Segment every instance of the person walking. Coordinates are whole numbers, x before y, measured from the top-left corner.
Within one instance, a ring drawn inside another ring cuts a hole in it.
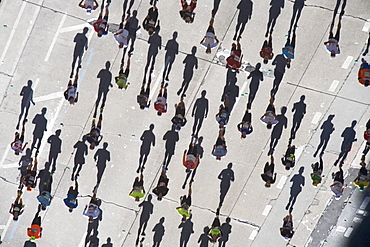
[[[145,90],[145,83],[142,85],[141,90],[139,95],[137,95],[137,102],[139,105],[141,110],[144,110],[145,108],[149,108],[151,100],[150,102],[149,98],[150,92],[151,78],[151,74],[150,72],[148,82]]]
[[[93,22],[93,26],[96,33],[97,31],[97,36],[100,37],[101,37],[108,34],[108,29],[109,25],[108,22],[109,10],[108,8],[110,4],[111,0],[107,0],[107,4],[105,7],[105,13],[103,18],[103,7],[100,13],[97,20]]]
[[[271,184],[275,183],[276,179],[277,173],[274,173],[274,168],[275,164],[274,163],[274,158],[272,154],[270,157],[270,163],[268,162],[267,161],[264,168],[264,172],[265,173],[261,174],[261,178],[265,181],[265,187],[267,188],[271,187]]]
[[[340,54],[339,42],[341,25],[341,18],[340,18],[338,23],[337,30],[335,36],[333,35],[334,23],[331,26],[329,33],[329,37],[328,41],[324,42],[325,47],[326,49],[330,54],[333,59],[336,55]]]
[[[313,173],[310,174],[312,181],[312,185],[316,187],[320,184],[322,180],[323,164],[322,155],[320,155],[320,162],[317,162],[311,165],[313,170]]]
[[[40,239],[42,236],[42,232],[43,228],[41,226],[41,216],[39,216],[39,214],[41,210],[41,206],[39,205],[38,209],[32,221],[31,226],[32,227],[27,228],[27,234],[30,238],[31,241],[38,239]]]
[[[271,97],[270,100],[269,104],[264,115],[260,118],[261,121],[267,125],[267,129],[271,129],[273,124],[274,125],[277,124],[279,122],[275,112],[274,99],[275,98]]]
[[[167,111],[167,89],[168,83],[167,83],[163,86],[162,84],[159,93],[157,97],[157,99],[154,104],[154,108],[157,112],[157,115],[160,116],[163,114],[161,113],[166,113]]]
[[[127,20],[125,24],[125,26],[123,26],[124,19],[124,15],[122,18],[121,24],[120,22],[119,29],[114,34],[114,38],[117,43],[119,48],[127,48],[129,40],[129,34],[130,22]]]
[[[13,215],[13,220],[16,221],[17,221],[20,215],[24,212],[23,207],[24,209],[25,205],[23,205],[23,201],[21,195],[22,197],[22,190],[18,190],[17,192],[17,196],[14,202],[13,204],[12,202],[10,209],[9,208],[9,213]]]
[[[86,14],[90,15],[92,11],[93,10],[97,9],[99,6],[98,2],[95,0],[81,0],[78,5],[81,8],[86,10]],[[111,0],[107,0],[109,1]]]
[[[91,128],[89,133],[85,134],[83,138],[90,143],[89,149],[94,150],[96,146],[98,146],[103,138],[103,135],[100,134],[102,123],[102,113],[101,111],[98,121],[97,125],[96,122],[95,117],[92,121],[92,123]],[[86,154],[87,156],[87,153]]]
[[[368,178],[368,172],[366,168],[366,163],[363,158],[360,163],[361,167],[358,173],[358,176],[354,179],[353,184],[359,188],[359,191],[362,191],[369,186],[370,182]]]
[[[182,19],[187,23],[192,23],[194,20],[195,15],[194,11],[196,7],[197,3],[197,0],[191,0],[190,4],[187,3],[187,0],[180,0],[181,6],[182,6],[182,10],[179,11],[179,13]]]
[[[225,97],[225,100],[223,105],[222,103],[219,107],[219,112],[215,115],[217,123],[218,121],[219,127],[220,129],[227,125],[230,116],[229,107],[229,95],[228,93]]]
[[[286,57],[287,65],[288,69],[290,67],[290,63],[294,58],[294,52],[296,40],[296,36],[295,29],[293,31],[293,36],[291,40],[289,34],[286,42],[285,45],[286,46],[282,48],[282,54]]]
[[[73,105],[78,102],[78,100],[79,92],[77,92],[78,86],[79,70],[81,67],[81,65],[80,64],[77,68],[73,84],[71,78],[68,83],[67,88],[64,92],[63,94],[65,99],[71,104],[69,105]]]
[[[201,41],[200,44],[205,47],[206,47],[206,53],[209,54],[211,53],[211,49],[215,47],[219,44],[219,40],[217,39],[213,25],[214,21],[214,18],[212,17],[209,23],[209,26],[204,37]]]
[[[166,170],[164,166],[162,169],[162,172],[158,181],[157,185],[152,191],[156,196],[157,194],[157,200],[160,201],[162,200],[163,196],[167,195],[167,194],[169,190],[168,186],[169,180],[166,174]]]
[[[123,71],[123,66],[120,67],[119,75],[115,77],[115,80],[118,87],[120,89],[126,90],[130,84],[127,80],[128,80],[128,78],[130,70],[130,59],[132,55],[133,54],[129,52],[128,55],[127,65],[126,66],[125,71]]]
[[[23,177],[22,177],[21,181],[24,186],[26,186],[28,192],[29,191],[33,190],[31,189],[36,187],[37,183],[36,172],[37,174],[37,167],[38,161],[36,156],[34,159],[34,165],[30,164],[28,166],[26,170],[26,175]]]
[[[129,194],[131,197],[135,198],[136,203],[137,202],[141,201],[139,200],[145,196],[144,182],[143,179],[143,173],[140,174],[140,180],[139,177],[136,177],[132,187],[132,189]]]
[[[368,87],[370,83],[370,66],[367,61],[363,58],[361,59],[362,63],[358,72],[358,80],[360,84],[366,87]]]
[[[260,57],[263,58],[263,63],[266,64],[267,64],[269,59],[270,61],[274,56],[272,45],[272,37],[271,33],[268,39],[269,40],[265,40],[262,47],[260,51]]]
[[[212,155],[216,157],[216,160],[221,160],[221,157],[225,156],[227,153],[227,148],[225,138],[224,136],[225,130],[226,129],[222,128],[219,130],[219,134],[218,137],[214,146],[213,145]]]
[[[63,200],[65,204],[69,209],[69,212],[72,213],[73,211],[73,209],[77,208],[78,204],[78,202],[77,197],[79,193],[78,190],[78,183],[76,178],[75,183],[75,187],[71,186],[70,187],[67,194],[67,198],[63,199]]]
[[[199,162],[199,156],[197,153],[197,137],[196,139],[193,135],[192,137],[189,146],[188,150],[184,150],[182,164],[183,162],[183,165],[186,169],[186,173],[190,173],[192,169],[193,170],[196,169],[197,166]]]
[[[186,223],[185,222],[191,215],[191,209],[190,209],[192,202],[191,198],[192,190],[192,183],[189,183],[188,195],[184,195],[180,197],[180,207],[175,208],[182,217],[182,223]]]
[[[89,223],[91,223],[96,219],[98,218],[101,212],[98,205],[99,204],[98,200],[96,196],[96,193],[94,193],[90,200],[89,205],[86,205],[83,212],[83,215],[88,217],[89,221]]]
[[[26,142],[23,146],[25,130],[25,125],[26,121],[23,121],[22,126],[22,130],[20,135],[18,131],[17,133],[16,131],[14,140],[10,145],[12,150],[14,151],[15,155],[20,155],[18,154],[22,153],[26,146],[27,146],[28,142]]]
[[[283,218],[283,227],[280,228],[280,233],[284,238],[284,239],[288,240],[292,237],[294,233],[293,228],[293,221],[291,213]]]
[[[215,243],[216,243],[218,239],[222,237],[221,222],[220,224],[219,215],[219,210],[217,210],[216,215],[216,216],[208,233],[208,235],[211,239],[210,242],[214,244]]]
[[[145,30],[148,31],[149,36],[152,36],[156,29],[156,25],[158,18],[158,8],[155,6],[153,6],[148,9],[148,13],[144,20],[143,21],[142,25]]]
[[[285,167],[286,170],[289,170],[295,166],[295,149],[296,149],[295,145],[288,145],[287,149],[285,153],[281,159],[282,163]]]
[[[344,176],[343,171],[341,165],[336,173],[333,172],[332,175],[334,182],[331,186],[330,184],[331,190],[335,195],[335,199],[338,200],[342,197],[344,189],[345,189],[346,185],[344,185]]]
[[[175,115],[171,120],[171,121],[176,127],[175,131],[176,130],[180,131],[182,127],[184,127],[187,122],[187,120],[185,116],[185,104],[183,101],[183,97],[181,97],[180,102],[177,104],[175,104]]]
[[[239,42],[239,37],[236,44],[234,42],[232,45],[231,52],[230,56],[226,59],[227,65],[234,70],[238,70],[241,66],[243,56],[242,53],[241,46]]]

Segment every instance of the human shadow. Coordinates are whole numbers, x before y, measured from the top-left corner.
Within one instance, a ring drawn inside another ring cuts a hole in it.
[[[16,127],[17,131],[19,128],[20,122],[23,115],[24,113],[23,123],[27,118],[31,102],[34,106],[35,104],[33,100],[33,97],[32,80],[28,80],[27,85],[28,86],[23,86],[23,87],[20,93],[20,96],[22,96],[21,105],[21,110]]]
[[[296,133],[298,130],[300,126],[301,122],[303,118],[306,113],[306,105],[304,101],[305,99],[305,95],[301,95],[300,100],[300,101],[294,103],[292,110],[293,113],[294,111],[292,126],[289,141],[289,146],[294,138],[295,140]]]
[[[56,169],[56,163],[59,153],[61,153],[61,149],[62,141],[60,138],[61,130],[59,129],[55,131],[55,134],[50,136],[47,140],[47,141],[50,145],[49,156],[48,161],[52,167],[51,173],[54,173]]]
[[[229,85],[236,84],[237,82],[237,73],[239,73],[239,70],[235,70],[229,67],[227,67],[226,82],[226,83],[224,87],[224,92],[225,90]],[[225,99],[225,94],[223,94],[221,98],[221,101],[224,101]]]
[[[47,131],[47,120],[45,117],[46,111],[47,113],[47,108],[43,107],[41,111],[41,114],[36,114],[36,115],[32,121],[32,125],[33,123],[35,126],[33,133],[33,140],[31,146],[31,150],[32,152],[35,147],[37,141],[36,152],[36,157],[38,154],[38,152],[41,145],[41,141],[43,137],[45,131]]]
[[[150,215],[153,214],[153,210],[154,206],[151,201],[152,200],[152,196],[150,193],[147,198],[147,200],[145,200],[138,205],[140,207],[142,207],[142,211],[140,216],[138,233],[137,235],[136,242],[136,246],[138,245],[139,241],[140,234],[143,236],[147,235],[145,233],[145,232],[147,225],[148,222],[150,218]]]
[[[264,74],[260,71],[261,65],[260,63],[257,63],[254,70],[251,72],[250,73],[247,79],[250,79],[251,77],[251,81],[249,85],[249,94],[247,106],[248,109],[251,109],[252,104],[255,98],[257,92],[259,88],[260,82],[264,80],[263,75]]]
[[[265,35],[265,37],[268,37],[269,34],[272,35],[277,19],[278,18],[280,14],[282,9],[283,9],[285,4],[285,0],[271,0],[270,4],[269,15],[269,19],[267,25],[267,29]]]
[[[281,114],[277,115],[278,122],[274,127],[271,133],[270,148],[269,153],[268,151],[268,156],[273,154],[276,146],[277,146],[278,142],[281,137],[283,129],[284,127],[286,130],[287,126],[287,119],[285,115],[287,109],[284,105],[281,109]]]
[[[205,228],[204,226],[203,232],[200,236],[197,242],[198,243],[200,244],[199,247],[207,247],[209,246],[209,242],[211,242],[211,238],[208,235],[210,229],[207,225]]]
[[[229,84],[224,90],[224,94],[227,98],[228,96],[228,111],[230,115],[236,102],[237,97],[239,97],[239,86],[238,86],[235,84]]]
[[[344,131],[342,132],[341,136],[343,139],[341,146],[341,151],[337,159],[334,164],[335,167],[338,163],[339,162],[340,163],[340,167],[343,165],[344,161],[347,157],[348,153],[351,151],[353,142],[355,142],[357,141],[356,136],[356,132],[354,129],[355,125],[356,127],[357,121],[355,120],[353,120],[350,127],[346,127]]]
[[[225,223],[222,224],[221,227],[222,236],[221,237],[218,241],[219,241],[219,247],[225,247],[229,239],[229,234],[230,236],[232,227],[230,223],[231,219],[228,217],[227,216]]]
[[[146,81],[146,76],[148,71],[149,65],[150,67],[150,72],[151,74],[154,70],[155,62],[157,54],[158,56],[158,52],[161,48],[162,44],[162,38],[159,34],[160,29],[159,24],[159,20],[157,25],[156,30],[153,35],[149,37],[148,41],[149,45],[147,57],[147,61],[145,66],[144,71],[143,85],[144,85]]]
[[[155,147],[155,136],[153,132],[154,127],[154,123],[149,126],[149,130],[145,130],[141,136],[140,139],[142,142],[142,146],[141,144],[140,151],[139,166],[136,172],[139,173],[141,168],[141,173],[145,169],[145,165],[147,161],[148,156],[150,152],[151,146]]]
[[[219,8],[219,7],[221,0],[213,0],[213,8],[211,12],[213,17],[215,16]]]
[[[201,129],[204,118],[207,118],[209,107],[209,103],[207,98],[205,98],[207,92],[205,91],[207,90],[203,90],[201,93],[201,97],[197,99],[195,103],[194,104],[191,116],[194,117],[194,122],[192,130],[192,134],[196,136],[198,136],[200,129]]]
[[[333,124],[332,121],[335,115],[333,114],[328,116],[327,120],[324,121],[320,128],[322,131],[320,137],[320,142],[314,154],[313,153],[313,157],[316,157],[320,149],[321,149],[320,155],[323,155],[329,141],[330,137],[330,136],[334,131],[335,129]]]
[[[176,126],[172,125],[171,130],[169,130],[164,134],[163,139],[165,142],[165,155],[162,166],[168,169],[168,165],[169,165],[173,155],[174,155],[176,146],[176,144],[179,140],[179,135],[177,131],[176,130]]]
[[[369,34],[369,38],[368,36],[367,44],[365,50],[363,54],[363,56],[366,56],[369,50],[370,42],[370,31]]]
[[[100,211],[100,212],[99,216],[91,221],[88,221],[88,225],[84,246],[86,247],[88,243],[89,245],[89,247],[92,246],[99,246],[98,230],[100,222],[102,221],[103,217],[103,211],[100,207],[101,203],[101,201],[102,200],[98,199],[98,207]]]
[[[113,244],[111,243],[111,239],[109,236],[106,241],[107,243],[104,244],[100,247],[113,247]]]
[[[160,247],[160,244],[164,235],[165,231],[164,225],[163,224],[165,220],[164,216],[163,218],[162,216],[159,221],[160,222],[156,224],[152,230],[153,233],[154,231],[153,240],[153,246],[151,247]]]
[[[302,175],[304,171],[304,167],[303,166],[299,168],[299,173],[294,175],[290,180],[292,183],[290,190],[290,197],[288,203],[285,208],[287,211],[289,208],[289,212],[291,213],[293,209],[293,207],[296,201],[297,197],[302,190],[302,189],[305,185],[305,177]]]
[[[130,11],[134,3],[134,0],[130,0],[129,5],[128,6],[128,2],[129,0],[124,0],[123,5],[123,13],[125,13],[126,11],[127,15],[130,15]]]
[[[230,187],[232,181],[233,183],[235,179],[234,175],[234,171],[232,169],[232,163],[227,164],[227,168],[222,170],[220,174],[218,175],[218,179],[222,180],[221,181],[220,186],[220,190],[219,207],[221,207],[223,203],[227,193]]]
[[[129,52],[133,52],[134,50],[134,44],[136,40],[136,33],[140,28],[139,24],[139,20],[137,18],[137,10],[134,10],[132,14],[134,14],[128,18],[129,23],[130,21],[130,26],[128,32],[129,30],[129,42],[131,43]]]
[[[27,148],[25,153],[26,154],[22,156],[19,161],[18,164],[19,165],[18,170],[20,170],[20,186],[22,186],[22,179],[25,175],[26,176],[27,171],[27,167],[33,163],[33,158],[30,156],[32,155],[31,150],[30,148]]]
[[[239,13],[238,15],[236,29],[233,39],[234,41],[241,38],[241,36],[243,33],[246,25],[249,19],[250,20],[251,19],[253,8],[253,2],[250,0],[241,0],[237,6],[237,9],[239,9]],[[238,34],[239,32],[239,36]]]
[[[275,58],[272,63],[272,65],[275,65],[274,73],[274,77],[273,86],[271,92],[271,97],[275,97],[281,83],[284,75],[285,74],[285,70],[286,66],[289,70],[290,66],[287,61],[283,54],[278,54]]]
[[[97,168],[97,185],[99,185],[101,181],[101,179],[106,168],[106,163],[110,161],[110,153],[107,149],[108,145],[107,141],[103,143],[103,148],[97,150],[95,154],[94,155],[94,160],[98,163],[96,164]]]
[[[112,79],[112,73],[109,71],[111,64],[108,60],[105,64],[105,68],[100,70],[97,76],[100,79],[98,92],[98,96],[95,103],[95,108],[93,116],[95,118],[97,113],[99,102],[100,104],[101,98],[102,100],[102,101],[100,109],[102,111],[103,107],[104,108],[108,92],[109,92],[109,87],[113,87],[113,84],[111,83]],[[103,100],[102,98],[103,95]]]
[[[290,25],[289,29],[288,34],[290,33],[293,27],[293,23],[296,28],[298,26],[298,22],[300,18],[302,10],[305,5],[304,2],[307,0],[296,0],[294,3],[293,7],[293,11],[290,23]]]
[[[43,186],[49,182],[51,176],[50,169],[51,164],[49,162],[45,162],[45,164],[44,169],[41,169],[38,174],[37,177],[37,178],[39,181],[39,190],[40,192],[43,191]]]
[[[165,56],[165,60],[164,69],[162,77],[162,83],[164,83],[164,80],[169,81],[169,75],[172,68],[172,66],[179,51],[179,45],[177,41],[176,40],[178,36],[178,34],[175,30],[173,33],[172,39],[168,40],[166,45],[165,48],[166,52]]]
[[[177,92],[177,95],[180,95],[182,91],[182,97],[184,97],[187,95],[185,94],[187,90],[194,73],[194,68],[197,69],[198,69],[198,60],[195,55],[197,51],[197,47],[193,46],[191,52],[191,54],[188,54],[183,61],[183,64],[185,64],[185,66],[183,74],[183,81],[181,87]]]
[[[75,147],[76,151],[74,158],[74,166],[72,171],[71,180],[73,181],[75,178],[75,171],[76,173],[77,178],[78,177],[83,165],[85,164],[85,156],[89,155],[88,154],[88,148],[85,142],[86,142],[86,138],[87,137],[83,136],[82,141],[77,141],[73,147],[74,149]]]
[[[180,247],[186,247],[191,235],[192,234],[194,233],[193,224],[192,220],[191,222],[192,217],[192,213],[189,218],[187,218],[185,222],[181,222],[179,226],[178,227],[179,229],[182,228],[180,236]]]
[[[345,12],[345,8],[347,3],[347,0],[337,0],[336,5],[333,12],[332,24],[330,25],[334,26],[335,18],[337,14],[341,3],[342,3],[342,6],[339,18],[341,20]]]
[[[187,182],[191,175],[190,183],[192,183],[194,182],[194,178],[196,174],[198,168],[200,164],[200,160],[203,158],[204,150],[202,146],[201,146],[203,139],[203,137],[202,136],[197,139],[196,149],[197,147],[197,154],[199,159],[198,160],[198,164],[196,168],[190,172],[187,172],[187,173],[186,177],[182,186],[182,189],[185,189]]]
[[[80,66],[82,62],[82,57],[84,53],[88,48],[88,39],[86,36],[88,29],[87,27],[84,27],[82,33],[77,33],[75,36],[73,41],[75,44],[73,55],[72,66],[71,71],[70,78],[72,78],[74,74],[75,65],[78,58],[78,66]]]

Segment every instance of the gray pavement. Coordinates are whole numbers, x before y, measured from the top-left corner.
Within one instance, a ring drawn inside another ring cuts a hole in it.
[[[112,80],[103,114],[102,133],[111,155],[96,195],[101,199],[102,221],[96,222],[98,246],[105,246],[109,237],[114,246],[136,246],[141,215],[144,210],[128,195],[137,173],[142,133],[154,123],[155,146],[151,148],[144,174],[144,186],[148,196],[157,184],[166,150],[164,136],[171,128],[171,119],[174,114],[174,104],[180,102],[176,93],[182,84],[184,67],[183,61],[195,45],[198,63],[186,94],[185,101],[188,123],[178,134],[179,138],[167,172],[170,191],[161,203],[152,197],[153,211],[148,220],[143,246],[153,246],[154,228],[164,216],[164,233],[160,246],[176,247],[181,240],[188,240],[187,246],[212,246],[211,242],[200,244],[206,226],[210,227],[219,203],[220,191],[219,173],[231,163],[235,178],[225,198],[220,215],[221,225],[230,217],[231,232],[224,238],[225,246],[303,246],[321,243],[322,239],[313,232],[320,219],[324,218],[330,205],[342,203],[332,200],[330,173],[337,169],[333,164],[339,154],[343,130],[356,120],[356,139],[343,167],[350,174],[357,165],[363,146],[362,133],[370,116],[368,90],[357,83],[357,73],[368,36],[369,28],[370,2],[356,0],[347,3],[343,18],[340,39],[341,54],[332,60],[322,44],[327,40],[334,8],[337,1],[306,0],[298,23],[295,58],[285,73],[276,96],[275,104],[278,115],[286,107],[287,128],[283,130],[274,152],[277,181],[267,190],[260,176],[267,161],[271,134],[258,119],[265,112],[274,78],[274,66],[270,62],[265,65],[259,56],[268,19],[270,1],[254,1],[252,15],[242,35],[243,66],[238,75],[235,90],[239,90],[226,131],[227,155],[219,162],[210,154],[218,134],[218,125],[215,120],[226,79],[226,70],[221,57],[229,52],[238,19],[237,0],[221,1],[214,25],[220,44],[207,55],[199,43],[207,28],[213,4],[212,0],[198,0],[194,24],[186,24],[178,15],[180,2],[160,0],[157,5],[161,24],[162,49],[157,54],[150,95],[152,104],[148,110],[141,111],[135,101],[143,79],[148,50],[148,33],[142,28],[138,29],[129,78],[130,85],[126,91],[120,91]],[[20,109],[21,98],[19,92],[32,79],[35,105],[31,105],[26,126],[25,141],[32,142],[33,117],[46,107],[48,124],[40,149],[38,170],[43,169],[48,157],[49,145],[45,140],[57,130],[61,128],[62,151],[58,158],[52,189],[53,201],[46,211],[41,213],[43,234],[36,246],[87,246],[97,240],[90,237],[88,221],[81,213],[88,202],[96,182],[97,171],[93,157],[97,149],[89,151],[79,178],[79,207],[70,214],[62,200],[73,183],[70,179],[74,162],[74,144],[89,132],[99,85],[98,73],[109,60],[112,77],[118,74],[122,55],[111,33],[99,39],[88,22],[97,17],[99,9],[87,16],[75,1],[37,0],[22,1],[1,0],[0,5],[1,34],[0,65],[0,137],[0,187],[3,195],[0,207],[0,233],[3,246],[22,246],[27,237],[27,230],[37,210],[37,189],[23,194],[23,201],[26,205],[24,214],[15,223],[7,212],[16,195],[19,178],[18,163],[20,156],[15,156],[9,146],[13,140]],[[188,191],[181,188],[186,175],[181,163],[183,151],[188,148],[192,132],[193,120],[190,112],[204,89],[209,103],[209,111],[200,131],[204,153],[194,178],[192,200],[192,217],[185,228],[179,229],[181,218],[175,209],[179,204],[179,197]],[[89,28],[87,36],[89,43],[83,57],[79,80],[79,102],[71,107],[62,95],[69,79],[74,46],[73,39],[85,26]],[[178,32],[179,51],[169,77],[168,95],[168,112],[159,118],[152,106],[160,87],[165,59],[164,47],[174,31]],[[264,76],[251,109],[254,131],[244,141],[235,127],[243,117],[249,94],[249,73],[258,62],[262,63]],[[324,154],[324,177],[321,186],[311,187],[311,166],[317,159],[312,156],[319,144],[322,124],[332,114],[335,128]],[[297,147],[295,168],[288,171],[281,165],[280,159],[288,143],[293,120],[292,106],[305,94],[306,113],[292,143]],[[288,212],[285,207],[289,200],[291,189],[300,168],[305,182],[292,209],[295,233],[289,243],[278,234],[283,218]],[[284,4],[273,32],[273,45],[275,57],[281,53],[292,16],[294,2],[281,0]],[[123,1],[113,0],[110,7],[109,23],[120,24]],[[135,0],[131,10],[137,10],[140,26],[150,6],[148,1]],[[338,222],[353,216],[353,210],[345,208]],[[337,241],[333,230],[330,235],[321,237],[328,240],[327,246]]]

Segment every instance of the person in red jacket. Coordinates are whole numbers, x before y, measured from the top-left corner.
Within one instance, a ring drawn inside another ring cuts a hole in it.
[[[370,149],[370,119],[369,119],[366,125],[366,130],[364,132],[364,139],[366,142],[365,147],[363,151],[363,159],[364,159]]]
[[[41,217],[39,214],[41,210],[41,205],[39,205],[37,213],[36,213],[34,218],[31,224],[31,227],[29,228],[27,228],[27,234],[30,238],[30,240],[33,240],[38,239],[42,237]]]
[[[240,43],[238,38],[236,45],[234,42],[232,45],[231,53],[229,57],[226,59],[227,63],[228,66],[235,70],[239,69],[241,67],[242,57],[243,57]]]
[[[199,156],[197,153],[197,138],[196,138],[193,136],[192,135],[191,141],[189,145],[189,149],[188,150],[184,150],[183,157],[183,165],[186,169],[187,174],[188,173],[195,169],[197,166],[199,162]]]
[[[191,0],[190,6],[187,2],[187,0],[180,0],[182,8],[183,9],[179,11],[180,15],[182,18],[186,23],[191,23],[194,21],[195,13],[193,12],[195,9],[197,4],[197,0]]]
[[[274,55],[272,51],[273,51],[272,44],[272,36],[270,35],[268,40],[265,40],[262,47],[260,51],[260,57],[264,59],[263,60],[264,64],[266,64],[269,62],[267,61],[272,59]]]
[[[370,83],[370,66],[364,58],[361,59],[362,63],[361,66],[358,72],[358,77],[359,83],[365,86],[366,87],[368,87]]]
[[[162,86],[157,97],[157,99],[154,104],[154,108],[157,112],[157,115],[160,116],[163,114],[161,113],[166,113],[167,111],[167,89],[168,83],[167,83],[163,86]]]

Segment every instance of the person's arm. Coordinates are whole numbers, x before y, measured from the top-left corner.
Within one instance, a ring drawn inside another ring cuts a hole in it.
[[[100,138],[98,142],[99,144],[103,138],[103,135],[100,135],[99,138]]]
[[[86,204],[85,207],[83,211],[83,215],[86,215],[86,211],[88,206]]]
[[[75,102],[78,102],[78,98],[79,92],[77,92],[76,95]]]
[[[186,161],[186,154],[187,150],[184,150],[183,157],[183,165],[185,165]]]
[[[201,44],[205,41],[206,37],[205,35],[204,38],[200,41],[200,45]]]
[[[94,7],[93,8],[94,10],[98,8],[99,6],[98,2],[95,0],[94,1]]]
[[[215,35],[216,44],[217,43],[219,43],[219,41]]]
[[[26,147],[28,143],[27,141],[24,146],[19,149],[23,151]]]
[[[197,108],[197,101],[196,101],[193,107],[192,111],[191,116],[194,117],[196,106]]]
[[[9,213],[12,214],[12,210],[14,206],[14,204],[12,202],[10,209],[9,208]]]
[[[86,7],[81,3],[85,0],[81,0],[78,5],[79,7],[84,8]]]

